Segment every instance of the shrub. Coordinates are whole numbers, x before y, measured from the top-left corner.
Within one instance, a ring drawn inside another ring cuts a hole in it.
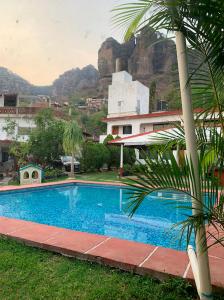
[[[110,159],[110,154],[108,148],[103,144],[98,144],[90,142],[84,143],[84,144],[82,148],[82,153],[81,166],[84,171],[88,171],[99,170],[102,168],[104,164],[108,164]]]
[[[47,179],[51,179],[60,177],[65,176],[67,175],[60,169],[58,169],[46,168],[44,171],[44,178]]]
[[[110,156],[110,158],[108,164],[108,168],[114,167],[118,168],[120,164],[120,147],[118,146],[109,145],[108,142],[114,140],[113,136],[111,135],[109,135],[105,138],[104,143],[104,144],[107,148],[109,152]],[[130,148],[124,147],[124,164],[130,164],[130,165],[134,164],[135,160],[135,153],[134,149]],[[114,139],[118,139],[120,137],[118,136]]]

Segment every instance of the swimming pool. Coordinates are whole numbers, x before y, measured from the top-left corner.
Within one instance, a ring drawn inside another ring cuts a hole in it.
[[[173,204],[167,205],[165,201],[161,201],[162,198],[168,198],[175,202],[179,201],[190,205],[189,197],[180,193],[171,191],[165,191],[155,192],[146,198],[133,217],[129,219],[127,211],[128,195],[129,191],[124,187],[104,185],[76,184],[65,184],[61,185],[2,192],[0,194],[0,216],[2,216],[30,221],[75,230],[115,237],[160,246],[181,250],[185,250],[185,244],[179,245],[178,240],[178,231],[170,230],[173,224],[185,219],[186,210],[177,209]]]

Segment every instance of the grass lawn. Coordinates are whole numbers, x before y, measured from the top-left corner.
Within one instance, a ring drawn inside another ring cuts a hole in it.
[[[91,173],[77,174],[75,176],[76,179],[94,181],[111,181],[120,182],[126,180],[124,179],[119,179],[118,172],[114,171],[109,171],[105,172],[95,172]]]
[[[106,171],[104,172],[96,172],[80,174],[75,174],[75,179],[79,180],[90,181],[109,182],[107,181],[118,182],[124,182],[122,183],[128,182],[128,179],[126,178],[119,179],[118,172],[114,171]],[[68,179],[68,177],[63,177],[56,179],[52,179],[46,180],[43,182],[53,182],[62,181]],[[19,183],[15,181],[11,180],[8,184],[9,185],[19,185]]]
[[[174,279],[160,283],[159,281],[146,277],[135,275],[99,265],[73,259],[65,257],[42,250],[29,247],[10,240],[0,238],[0,299],[8,300],[29,299],[54,299],[67,300],[71,299],[100,300],[115,300],[119,299],[124,300],[142,300],[146,299],[153,300],[185,300],[196,299],[196,292],[189,284],[181,280]]]

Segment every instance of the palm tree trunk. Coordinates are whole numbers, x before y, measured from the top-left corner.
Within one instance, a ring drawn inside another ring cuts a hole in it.
[[[186,144],[186,147],[188,160],[192,162],[193,168],[192,172],[193,172],[195,179],[195,188],[191,187],[191,192],[197,199],[201,199],[201,202],[192,199],[192,204],[193,208],[193,214],[203,210],[202,198],[200,186],[200,181],[198,169],[198,162],[197,143],[192,103],[191,94],[191,88],[187,82],[189,77],[188,70],[186,42],[184,35],[180,32],[176,32],[176,43],[178,66],[180,84],[183,115]],[[201,299],[211,299],[212,289],[211,284],[209,264],[207,251],[202,251],[203,245],[202,243],[205,241],[206,233],[204,224],[202,224],[201,227],[196,236],[196,248],[198,271],[199,283],[198,292]]]
[[[71,166],[71,177],[74,178],[74,153],[72,153]]]

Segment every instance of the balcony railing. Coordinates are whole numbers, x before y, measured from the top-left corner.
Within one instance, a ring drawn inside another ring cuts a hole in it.
[[[38,113],[40,111],[44,109],[40,107],[0,107],[0,114],[4,114],[9,115],[13,114],[15,115],[19,114],[18,115],[24,114],[22,115],[30,115],[28,114],[34,115]],[[59,110],[53,109],[53,112],[56,117],[65,117],[65,113],[63,111]]]

